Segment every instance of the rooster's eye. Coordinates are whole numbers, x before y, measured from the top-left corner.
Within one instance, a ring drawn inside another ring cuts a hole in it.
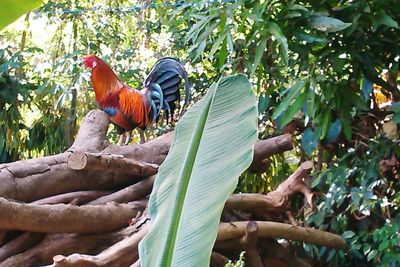
[[[97,66],[97,62],[95,61],[93,61],[92,66],[92,68],[95,68]]]

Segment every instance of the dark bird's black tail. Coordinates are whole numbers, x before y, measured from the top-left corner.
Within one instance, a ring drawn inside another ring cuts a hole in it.
[[[167,117],[170,115],[173,116],[176,106],[176,101],[180,101],[180,88],[181,80],[184,80],[185,96],[184,107],[188,104],[190,96],[190,86],[185,68],[177,59],[166,57],[156,62],[154,66],[153,66],[144,83],[144,87],[152,90],[151,96],[151,100],[154,104],[151,109],[153,118],[157,118],[161,109],[165,109]]]

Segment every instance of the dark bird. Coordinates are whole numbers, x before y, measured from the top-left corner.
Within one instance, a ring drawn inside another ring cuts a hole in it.
[[[129,143],[131,131],[137,127],[143,130],[152,122],[157,122],[161,111],[164,110],[168,121],[169,117],[173,118],[174,112],[176,108],[176,101],[180,101],[180,88],[181,80],[184,79],[185,97],[184,105],[187,105],[189,101],[189,92],[190,86],[184,66],[176,59],[167,57],[161,59],[155,63],[143,84],[143,89],[139,90],[133,89],[122,82],[110,67],[109,65],[95,55],[87,55],[83,60],[85,67],[90,68],[92,73],[91,80],[95,93],[97,103],[101,109],[109,115],[112,122],[116,125],[117,131],[120,136],[119,145],[123,144],[125,133],[126,135],[125,145]]]

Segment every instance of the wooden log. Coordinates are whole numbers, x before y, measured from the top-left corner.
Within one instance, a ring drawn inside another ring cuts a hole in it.
[[[52,196],[42,199],[31,202],[29,203],[32,204],[40,205],[47,204],[61,204],[59,203],[68,204],[81,205],[104,196],[112,193],[112,191],[90,190],[86,191],[79,191],[61,194],[59,195]]]
[[[41,168],[37,167],[29,171],[30,161],[21,161],[8,164],[6,167],[0,170],[0,196],[15,199],[20,201],[29,202],[46,197],[73,191],[84,190],[93,190],[104,189],[140,180],[156,173],[158,168],[153,164],[144,163],[134,160],[112,155],[99,155],[89,153],[85,154],[88,158],[85,168],[80,170],[74,170],[76,163],[72,163],[73,169],[69,165],[68,158],[75,153],[66,152],[52,157],[48,157],[34,160],[35,164],[45,166]],[[80,154],[83,152],[75,152]]]
[[[76,253],[69,256],[57,255],[53,257],[54,264],[47,266],[49,267],[79,267],[83,266],[104,267],[109,267],[128,266],[135,263],[139,259],[138,250],[138,245],[140,241],[145,235],[147,233],[149,226],[149,222],[148,224],[143,225],[139,231],[135,234],[127,237],[99,254],[95,256],[78,254]]]
[[[123,189],[114,193],[104,196],[94,200],[87,203],[89,205],[98,205],[113,201],[119,203],[124,203],[133,201],[138,200],[144,198],[151,193],[155,177],[155,174],[133,185],[126,187]]]
[[[8,214],[0,217],[0,229],[5,230],[18,230],[34,232],[51,233],[96,233],[116,230],[126,226],[130,219],[136,216],[137,212],[145,210],[146,202],[134,202],[130,204],[122,204],[110,203],[106,205],[98,206],[91,206],[87,205],[78,207],[73,205],[60,204],[52,205],[40,205],[17,203],[0,197],[0,214]]]
[[[254,151],[254,158],[252,163],[248,169],[253,172],[261,173],[265,172],[269,165],[265,161],[265,159],[273,155],[285,152],[293,149],[293,145],[292,140],[290,134],[284,134],[275,137],[269,138],[265,140],[260,140],[255,144]]]
[[[37,244],[43,239],[44,235],[45,234],[39,233],[33,233],[27,232],[22,234],[16,238],[5,244],[4,246],[0,247],[0,263],[8,258],[12,256],[20,253],[32,247]]]
[[[169,132],[145,143],[140,145],[134,144],[129,145],[125,146],[119,146],[111,144],[102,151],[102,153],[110,154],[114,154],[121,155],[127,158],[134,159],[140,161],[159,165],[163,162],[167,155],[174,136],[174,132]]]
[[[69,155],[68,160],[68,165],[70,169],[75,170],[80,170],[90,172],[109,173],[121,175],[127,175],[136,176],[139,174],[145,174],[148,176],[152,175],[156,173],[158,169],[158,165],[154,164],[147,163],[143,163],[133,159],[126,158],[121,155],[110,154],[96,153],[83,152],[79,151]]]
[[[0,164],[0,196],[22,201],[29,202],[50,196],[75,191],[104,189],[123,184],[152,175],[157,171],[154,166],[144,163],[137,165],[127,159],[156,164],[161,164],[168,153],[173,137],[173,131],[141,145],[120,146],[110,145],[106,137],[106,133],[109,120],[107,115],[100,111],[90,111],[82,122],[75,142],[66,152],[57,155],[5,164]],[[258,141],[255,148],[253,166],[266,166],[263,160],[274,153],[279,153],[291,148],[291,140],[289,135],[284,135],[265,140]],[[118,167],[111,166],[127,166],[123,171]],[[129,171],[128,166],[136,166],[133,170]],[[138,169],[142,170],[138,172],[132,171]],[[114,155],[122,155],[122,158]],[[115,163],[108,162],[109,159]]]
[[[105,112],[97,110],[91,110],[83,119],[80,127],[74,142],[68,151],[73,152],[77,151],[94,152],[99,152],[105,148],[109,145],[109,141],[106,135],[110,120],[108,115]]]
[[[338,235],[316,229],[305,227],[295,226],[288,224],[274,222],[256,221],[258,228],[258,237],[260,238],[264,237],[281,238],[328,247],[328,248],[343,249],[346,247],[346,242]],[[243,221],[239,222],[220,223],[217,238],[217,242],[232,239],[240,238],[244,236],[246,232],[248,221]]]
[[[297,170],[284,181],[274,190],[265,195],[253,193],[245,194],[235,194],[229,197],[225,205],[225,210],[240,210],[250,212],[262,217],[275,213],[285,213],[289,208],[288,202],[289,204],[290,197],[299,192],[304,194],[306,200],[309,205],[312,206],[312,193],[306,184],[304,180],[312,168],[312,161],[308,161],[301,164]]]
[[[53,256],[60,254],[69,255],[74,253],[91,254],[98,254],[127,237],[135,234],[141,227],[139,222],[138,224],[129,226],[118,231],[105,233],[91,234],[47,234],[41,243],[22,253],[13,256],[0,263],[0,266],[4,267],[25,266],[40,266],[53,263]],[[132,252],[136,248],[131,248]]]

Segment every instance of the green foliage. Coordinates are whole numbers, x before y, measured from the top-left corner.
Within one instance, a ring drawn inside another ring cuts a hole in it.
[[[399,124],[400,122],[400,102],[397,102],[393,104],[392,105],[389,110],[393,112],[393,116],[392,118],[393,122],[396,122],[394,123]]]
[[[397,28],[395,21],[397,14],[391,7],[399,5],[392,1],[361,1],[346,3],[338,6],[334,3],[319,5],[313,2],[302,4],[288,4],[283,1],[239,1],[238,3],[228,4],[223,7],[204,6],[195,10],[188,5],[182,5],[178,11],[173,10],[170,15],[177,20],[170,20],[171,29],[182,29],[174,32],[177,39],[184,39],[193,45],[188,51],[195,62],[209,60],[218,67],[217,71],[228,71],[249,73],[258,87],[256,92],[260,93],[267,89],[269,95],[278,94],[279,98],[274,100],[281,105],[274,105],[272,119],[278,119],[278,125],[281,129],[302,111],[308,125],[319,133],[318,139],[323,140],[331,129],[333,121],[341,125],[340,129],[348,140],[352,140],[352,118],[367,109],[370,102],[369,96],[372,91],[372,81],[388,88],[394,89],[378,76],[379,72],[392,66],[398,66],[395,32],[391,28]],[[303,92],[299,94],[299,87],[290,88],[287,84],[293,84],[296,80],[305,81]],[[378,37],[383,34],[388,37],[383,45]],[[222,52],[218,57],[214,56],[218,51]],[[394,49],[387,49],[390,43]],[[376,17],[374,13],[383,14]]]
[[[368,143],[368,148],[361,146],[349,151],[334,165],[330,165],[327,170],[319,174],[313,184],[315,189],[327,192],[320,202],[316,211],[306,218],[306,223],[311,226],[316,226],[334,232],[343,233],[342,237],[346,239],[350,248],[347,259],[344,259],[343,255],[336,254],[332,259],[340,266],[356,266],[372,264],[372,266],[396,266],[400,263],[399,256],[400,250],[398,246],[400,239],[400,214],[398,210],[400,195],[396,187],[396,179],[388,173],[382,173],[378,167],[382,160],[400,152],[398,145],[385,138],[378,138]],[[329,252],[315,247],[312,251],[320,258]]]
[[[42,2],[41,0],[16,0],[10,1],[4,0],[0,0],[0,7],[2,7],[0,10],[0,30],[17,19],[25,13],[30,11],[33,9],[38,7]]]
[[[169,15],[165,21],[176,40],[175,47],[182,48],[191,45],[188,53],[194,63],[208,66],[209,79],[224,73],[248,73],[259,97],[259,108],[260,136],[264,138],[289,129],[298,139],[298,152],[271,158],[268,163],[271,167],[261,176],[245,172],[236,191],[249,192],[266,192],[273,189],[295,166],[299,159],[309,158],[321,162],[322,170],[312,183],[329,197],[317,200],[318,210],[306,218],[306,223],[337,233],[344,233],[345,238],[371,245],[371,250],[354,247],[350,253],[331,251],[307,245],[304,250],[315,258],[337,266],[397,266],[396,257],[399,253],[394,235],[399,233],[397,219],[399,215],[397,208],[390,206],[391,216],[383,215],[387,208],[374,188],[386,181],[379,171],[379,164],[390,156],[385,149],[397,147],[399,138],[391,140],[381,139],[379,126],[385,120],[400,121],[396,103],[387,111],[378,108],[378,100],[374,88],[380,87],[383,94],[390,95],[395,99],[400,99],[400,93],[396,86],[396,78],[391,82],[381,74],[387,71],[395,75],[399,70],[399,38],[400,4],[396,1],[328,1],[321,2],[315,1],[298,2],[276,1],[240,1],[217,6],[201,5],[195,8],[186,3],[177,9],[161,10]],[[370,225],[366,228],[363,221],[349,223],[359,212],[368,219],[374,220],[380,216],[389,216],[389,221]],[[398,201],[398,186],[389,181],[389,189],[385,193],[390,204]],[[395,241],[379,243],[378,234]],[[363,146],[372,146],[369,152],[362,150]],[[368,210],[369,216],[361,213]]]
[[[168,34],[164,31],[151,28],[151,32],[145,33],[143,21],[129,12],[110,12],[107,8],[109,3],[111,8],[118,8],[119,2],[83,1],[48,1],[37,10],[26,15],[25,23],[18,26],[16,31],[13,27],[4,29],[0,36],[0,77],[9,77],[14,83],[13,90],[3,91],[0,98],[16,99],[15,104],[0,109],[2,137],[0,141],[0,154],[3,161],[13,161],[18,159],[58,153],[66,149],[72,142],[81,118],[91,109],[96,108],[93,92],[90,87],[88,71],[82,67],[81,59],[85,54],[94,53],[108,61],[122,80],[135,88],[140,88],[143,78],[160,55],[152,51],[163,51],[161,55],[182,58],[181,51],[172,51]],[[156,130],[148,129],[148,135],[161,134],[169,128],[162,124]],[[82,12],[75,12],[75,10],[88,10],[93,7],[93,3],[104,8]],[[113,128],[110,133],[110,137],[117,138]],[[138,134],[133,139],[138,142]],[[4,138],[6,145],[1,144]],[[1,83],[6,78],[0,78]]]

